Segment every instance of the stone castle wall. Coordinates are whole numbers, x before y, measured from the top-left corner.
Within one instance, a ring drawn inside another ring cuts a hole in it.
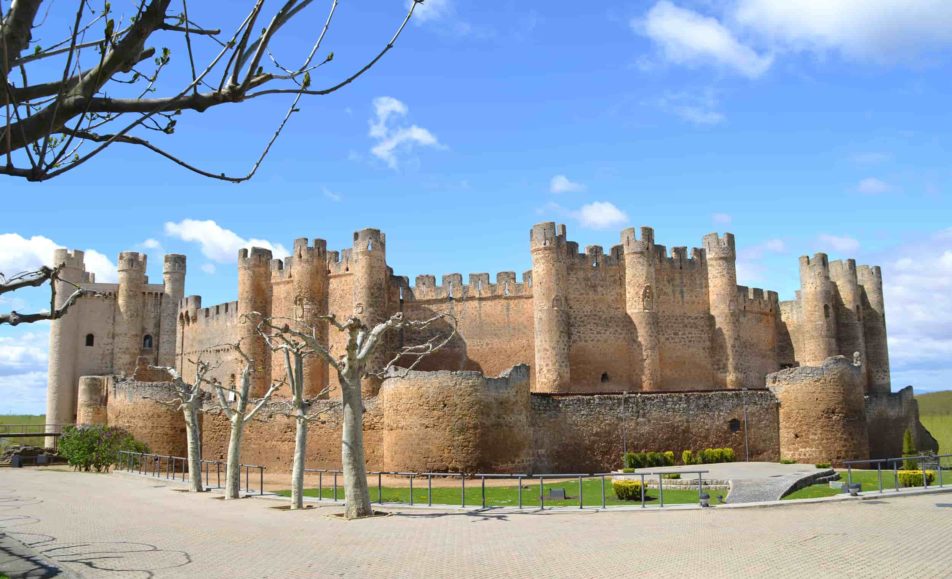
[[[912,387],[906,387],[898,392],[886,394],[871,394],[866,397],[866,416],[869,436],[870,456],[874,458],[889,458],[902,456],[902,445],[903,436],[907,429],[912,433],[916,448],[920,451],[938,451],[938,444],[932,436],[920,423],[918,405],[914,397]]]
[[[113,377],[106,378],[108,400],[107,409],[107,418],[109,426],[117,426],[128,430],[139,440],[147,444],[151,451],[156,453],[177,456],[186,456],[187,450],[184,417],[180,410],[161,403],[173,400],[176,396],[173,386],[166,382],[142,382],[117,380]]]

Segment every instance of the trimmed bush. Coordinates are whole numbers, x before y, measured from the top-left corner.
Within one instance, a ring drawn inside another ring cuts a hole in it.
[[[816,466],[815,467],[819,469],[827,469],[831,467],[831,463],[818,463],[814,465]]]
[[[663,453],[664,463],[665,466],[673,466],[675,463],[675,453],[672,451],[667,451]]]
[[[917,456],[917,450],[913,441],[913,437],[911,432],[908,428],[904,433],[903,438],[903,457]],[[918,468],[918,461],[911,459],[907,459],[903,461],[903,470],[914,470]]]
[[[664,479],[668,479],[675,480],[682,478],[681,477],[680,473],[667,473],[662,475],[663,480]]]
[[[640,468],[648,468],[666,466],[671,466],[675,464],[675,456],[673,451],[665,452],[628,452],[623,455],[623,467],[635,469]]]
[[[641,501],[642,485],[640,480],[612,480],[612,487],[618,500],[631,501]]]
[[[695,464],[694,461],[695,460],[693,450],[683,450],[681,456],[682,463],[685,465]]]
[[[635,469],[634,468],[624,467],[626,468],[622,468],[622,472],[628,474],[634,473],[635,471]]]
[[[900,486],[905,487],[923,487],[923,470],[908,470],[904,469],[897,471]],[[926,470],[925,473],[928,484],[932,484],[935,479],[936,473],[932,470]]]
[[[797,464],[797,461],[790,459],[783,459],[783,457],[780,461],[781,464]]]
[[[134,439],[132,435],[123,429],[116,427],[110,427],[99,425],[74,427],[70,426],[65,428],[59,440],[58,449],[59,455],[65,458],[75,470],[85,471],[108,472],[109,468],[118,463],[120,451],[144,452],[150,451],[146,445]]]

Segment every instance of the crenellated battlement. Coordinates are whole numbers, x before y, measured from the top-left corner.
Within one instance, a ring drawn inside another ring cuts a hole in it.
[[[186,264],[187,260],[185,255],[177,254],[168,254],[164,256],[163,269],[163,273],[179,273],[184,274],[186,271]]]
[[[272,250],[258,247],[244,248],[239,250],[238,263],[239,269],[262,268],[270,268],[271,262],[273,257]]]
[[[436,276],[426,274],[417,276],[413,287],[409,287],[410,298],[415,301],[452,299],[457,300],[494,298],[503,297],[523,297],[531,295],[531,271],[523,272],[523,283],[516,283],[516,272],[499,272],[496,276],[496,283],[490,283],[490,273],[473,273],[469,275],[467,284],[463,284],[463,276],[458,273],[443,275],[439,286],[436,282]]]
[[[723,237],[716,233],[710,233],[704,236],[702,241],[703,247],[709,259],[725,259],[732,260],[736,259],[735,236],[731,233],[725,233]]]
[[[119,273],[126,272],[141,272],[144,276],[147,266],[147,255],[136,252],[120,252],[117,265]]]
[[[566,245],[566,226],[563,224],[557,224],[554,222],[546,222],[534,225],[530,231],[530,246],[532,251],[543,249],[564,249]],[[575,244],[575,250],[577,253],[577,244]]]
[[[691,269],[698,270],[706,267],[706,259],[705,250],[698,248],[691,248],[690,257],[688,255],[688,248],[684,246],[672,247],[670,257],[668,254],[668,248],[664,245],[654,245],[656,263],[663,268],[678,270]]]
[[[636,234],[636,231],[634,227],[625,229],[621,233],[621,244],[624,253],[645,253],[653,255],[654,239],[654,230],[650,227],[641,227],[640,231],[641,233],[640,240]]]
[[[856,267],[857,279],[858,277],[859,284],[865,286],[871,283],[874,283],[881,287],[882,283],[882,272],[880,266],[860,265]]]
[[[827,253],[819,252],[812,257],[808,256],[801,256],[799,259],[801,277],[807,274],[811,274],[815,276],[829,277],[829,271],[830,263]]]
[[[328,268],[331,275],[349,274],[352,270],[353,262],[354,258],[352,249],[348,248],[337,251],[329,251],[327,255],[328,264]]]
[[[200,296],[190,296],[183,301],[187,302],[193,298],[197,298],[197,303],[191,301],[188,306],[182,313],[186,326],[194,324],[209,324],[232,321],[237,321],[239,314],[237,301],[233,301],[202,308],[200,307],[201,301]]]
[[[738,308],[742,311],[749,311],[763,313],[770,313],[778,311],[780,306],[779,296],[777,292],[765,290],[760,288],[752,288],[745,286],[737,285],[737,298]]]
[[[378,229],[367,228],[358,231],[354,233],[354,243],[353,248],[355,253],[372,252],[376,251],[385,252],[386,244],[386,235]]]
[[[623,264],[623,249],[621,245],[617,245],[611,248],[610,253],[606,254],[603,247],[599,245],[591,245],[586,247],[584,252],[578,251],[578,244],[569,240],[566,244],[566,255],[568,265],[579,267],[586,267],[591,268],[619,266]]]
[[[54,249],[53,265],[56,266],[63,265],[68,268],[73,268],[81,271],[85,269],[84,258],[84,252],[80,250],[70,250],[63,248]]]

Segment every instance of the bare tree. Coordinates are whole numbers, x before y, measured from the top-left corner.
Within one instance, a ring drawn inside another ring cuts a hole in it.
[[[64,316],[69,308],[83,295],[96,295],[93,291],[85,289],[60,277],[62,266],[54,268],[44,266],[37,270],[20,273],[7,278],[0,272],[0,295],[29,287],[38,287],[48,282],[50,283],[50,311],[24,314],[12,311],[8,314],[0,314],[0,324],[8,324],[14,326],[23,323],[32,323],[43,320],[55,320]],[[74,291],[57,307],[57,281],[74,287]]]
[[[315,354],[326,361],[337,373],[341,389],[343,421],[341,440],[342,465],[345,497],[345,516],[350,519],[373,516],[368,487],[363,439],[363,406],[360,380],[367,376],[383,377],[398,372],[408,372],[417,366],[420,361],[449,343],[456,333],[456,320],[451,315],[439,314],[425,320],[416,321],[406,320],[401,311],[384,321],[370,328],[356,315],[341,323],[334,315],[319,316],[318,320],[325,320],[333,327],[347,336],[346,351],[335,359],[329,347],[318,339],[317,329],[297,330],[288,325],[266,324],[274,335],[273,340],[282,340],[286,343],[300,341]],[[392,358],[380,368],[369,367],[373,356],[381,346],[384,337],[389,331],[405,329],[423,330],[441,321],[450,321],[450,330],[444,334],[437,334],[422,344],[399,347]]]
[[[0,128],[0,173],[36,181],[48,180],[80,166],[115,143],[142,147],[203,176],[237,183],[252,178],[305,95],[324,96],[343,88],[372,68],[394,45],[421,0],[414,0],[385,46],[356,69],[323,87],[315,87],[311,76],[334,59],[334,52],[320,52],[340,0],[328,0],[330,5],[322,26],[313,26],[313,40],[290,67],[280,63],[271,48],[283,27],[301,16],[314,0],[247,0],[248,12],[230,32],[190,19],[188,0],[133,0],[130,14],[115,14],[109,0],[85,0],[56,4],[39,0],[13,0],[5,14],[0,3],[0,104],[6,121]],[[283,93],[291,96],[291,103],[247,174],[233,175],[202,169],[146,139],[143,135],[173,133],[181,115],[187,111],[203,112],[214,107]],[[163,82],[173,57],[168,45],[185,53],[180,70],[171,74],[191,80]],[[220,15],[241,14],[234,1]],[[64,20],[68,23],[65,37],[56,40]]]
[[[303,509],[304,478],[308,424],[320,415],[312,413],[312,406],[315,401],[326,395],[330,390],[327,386],[314,396],[305,398],[305,379],[304,364],[306,358],[318,356],[308,342],[291,334],[289,325],[275,326],[274,322],[277,318],[264,318],[257,324],[257,330],[273,352],[282,352],[286,367],[286,380],[290,385],[292,397],[287,403],[287,415],[293,416],[296,425],[295,446],[292,464],[291,509]],[[317,340],[317,332],[312,327],[310,336]],[[254,316],[261,317],[256,312]]]
[[[188,361],[195,366],[195,377],[193,381],[187,383],[174,368],[168,367],[151,366],[151,368],[164,371],[170,375],[177,397],[169,401],[155,400],[160,403],[181,410],[185,420],[187,439],[187,454],[189,477],[189,491],[194,492],[203,492],[202,475],[201,432],[199,414],[202,410],[206,395],[203,385],[210,386],[214,383],[206,377],[214,369],[210,364],[199,359],[195,361]]]
[[[231,424],[226,463],[225,499],[237,499],[240,494],[240,466],[241,444],[245,427],[271,398],[274,393],[282,386],[284,382],[274,382],[263,396],[254,403],[249,411],[251,379],[254,364],[252,359],[238,345],[233,348],[242,359],[242,367],[239,382],[236,386],[224,387],[219,380],[213,383],[217,396],[218,403],[217,407],[222,411]]]

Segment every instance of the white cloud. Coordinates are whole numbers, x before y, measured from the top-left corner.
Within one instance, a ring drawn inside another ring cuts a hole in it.
[[[141,245],[147,249],[162,250],[162,246],[160,242],[153,238],[149,238],[144,241]]]
[[[371,154],[384,161],[392,169],[397,169],[399,165],[398,155],[410,152],[415,146],[442,148],[436,136],[426,129],[413,124],[408,126],[400,123],[400,119],[408,114],[408,108],[404,103],[392,97],[384,96],[373,99],[374,117],[370,119],[369,136],[376,140],[377,144],[371,148]]]
[[[657,106],[662,110],[674,115],[691,124],[702,126],[711,126],[720,124],[726,120],[725,115],[717,110],[719,102],[713,90],[709,89],[698,91],[668,91],[656,101]]]
[[[322,190],[324,197],[336,203],[343,201],[343,196],[339,193],[332,191],[326,187],[323,187]]]
[[[214,275],[217,270],[216,266],[212,263],[203,263],[200,268],[203,272],[209,275]]]
[[[199,243],[204,256],[218,263],[236,263],[238,251],[243,248],[259,247],[271,250],[276,258],[283,258],[290,254],[283,245],[259,239],[244,239],[231,230],[222,227],[212,220],[201,220],[185,219],[177,223],[173,222],[165,222],[165,234],[189,242]]]
[[[842,253],[855,252],[860,248],[860,244],[858,240],[848,236],[839,236],[828,234],[822,234],[818,236],[818,242],[821,247],[830,249],[834,251]]]
[[[423,23],[440,20],[448,16],[452,13],[452,7],[449,0],[426,0],[423,3],[419,3],[414,9],[413,17],[414,21],[421,24]],[[414,0],[407,0],[406,5],[408,10]]]
[[[767,269],[763,261],[769,254],[775,254],[784,253],[787,249],[785,242],[781,239],[769,239],[761,243],[751,246],[740,247],[737,252],[736,269],[738,282],[742,285],[750,285],[767,280]]]
[[[54,249],[65,247],[44,236],[35,236],[27,238],[15,233],[0,234],[0,271],[9,276],[15,274],[36,269],[43,265],[53,266]],[[118,278],[116,266],[104,254],[88,248],[85,252],[85,262],[86,270],[95,274],[97,282],[115,282]]]
[[[893,190],[892,186],[883,180],[876,178],[870,177],[862,179],[857,185],[855,189],[859,192],[864,194],[873,195],[887,193]]]
[[[732,222],[732,216],[726,213],[713,213],[712,216],[712,220],[715,224],[724,225],[730,225]]]
[[[48,333],[35,332],[32,327],[28,332],[19,334],[14,337],[6,336],[0,336],[0,375],[9,375],[32,371],[46,370],[48,356]]]
[[[583,192],[586,190],[586,186],[581,183],[572,181],[565,175],[560,174],[552,177],[551,179],[549,188],[551,193],[559,194],[564,193],[572,193]]]
[[[607,229],[612,227],[625,225],[629,221],[628,215],[610,202],[595,202],[582,206],[574,215],[583,227],[594,229]]]
[[[890,62],[917,57],[924,53],[952,46],[952,3],[947,0],[918,0],[907,2],[892,0],[800,0],[793,2],[786,0],[737,0],[730,19],[739,27],[749,31],[775,50],[806,51],[818,53],[835,52],[849,58],[882,62]]]
[[[29,372],[20,374],[4,375],[0,372],[0,391],[4,392],[4,396],[0,398],[0,414],[41,414],[45,413],[46,398],[47,370]]]
[[[630,23],[633,30],[650,38],[655,44],[664,60],[676,64],[689,66],[714,65],[751,78],[759,77],[771,67],[773,56],[761,55],[738,40],[733,33],[716,19],[675,5],[667,0],[661,0],[650,9],[644,19],[634,19]]]
[[[17,329],[14,336],[0,336],[0,392],[4,393],[0,398],[0,414],[42,414],[45,409],[49,336],[47,326],[40,324],[32,324],[25,330]]]

